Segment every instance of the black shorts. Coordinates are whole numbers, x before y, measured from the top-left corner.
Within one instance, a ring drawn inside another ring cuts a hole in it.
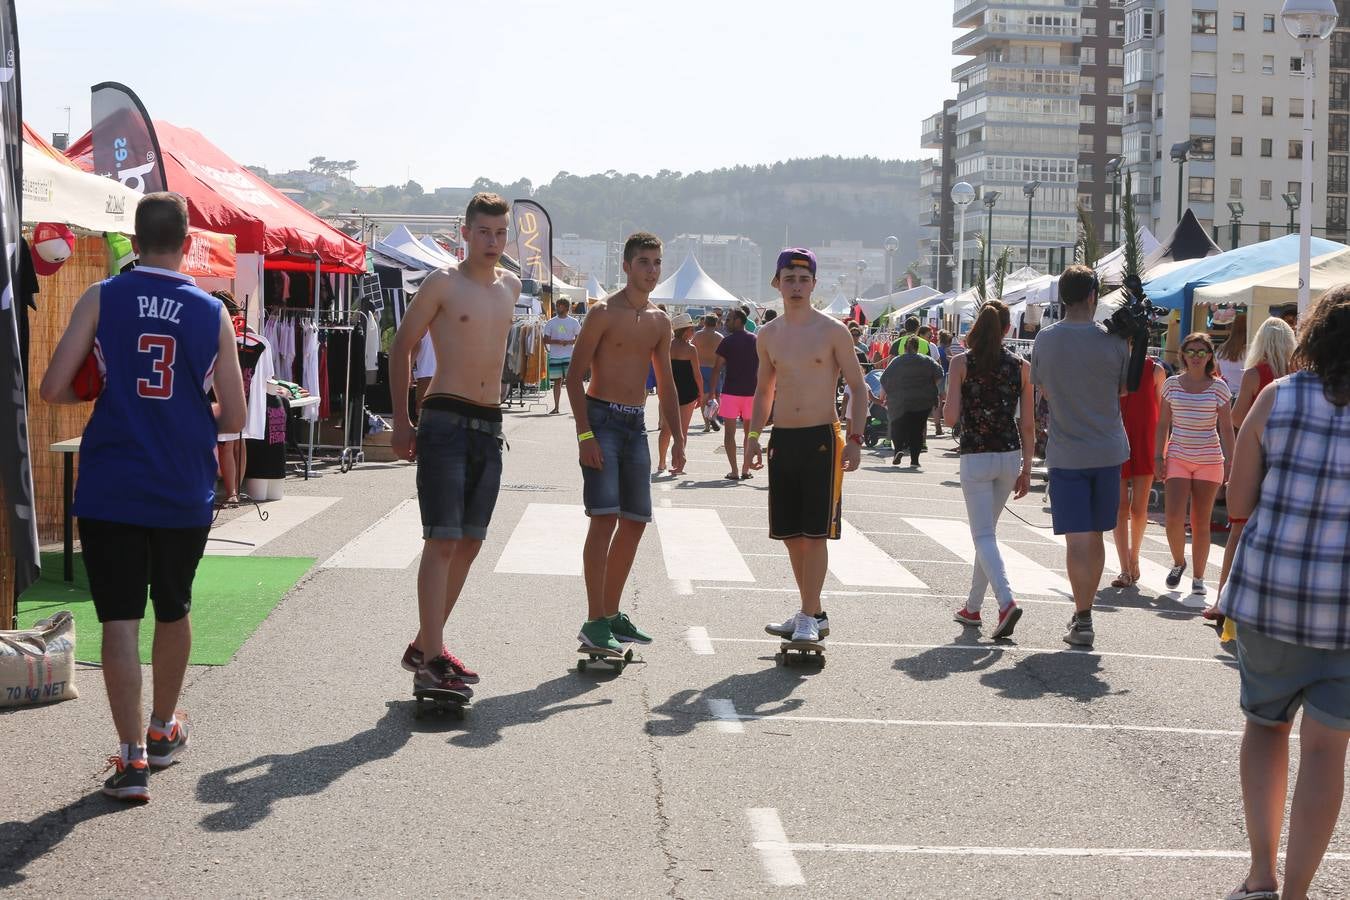
[[[148,590],[157,622],[175,622],[187,616],[191,608],[192,584],[209,535],[209,526],[194,528],[155,528],[81,517],[78,522],[83,558],[98,621],[143,620]]]
[[[424,400],[417,430],[417,478],[418,496],[424,539],[485,539],[498,496],[503,468],[500,411],[494,408],[476,407],[458,399],[431,395]],[[495,412],[496,420],[485,418]]]
[[[836,539],[840,538],[844,437],[837,423],[801,428],[773,427],[768,446],[768,466],[770,537],[778,541],[798,537]]]

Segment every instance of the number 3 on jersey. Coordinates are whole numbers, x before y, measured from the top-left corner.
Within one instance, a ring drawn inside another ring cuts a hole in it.
[[[141,397],[151,399],[168,399],[173,396],[174,364],[176,353],[176,340],[173,336],[154,334],[142,334],[139,339],[138,352],[152,355],[152,378],[138,378],[137,383],[137,394]]]

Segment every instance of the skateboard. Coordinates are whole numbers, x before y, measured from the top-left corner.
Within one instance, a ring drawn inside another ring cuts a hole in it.
[[[414,689],[414,695],[416,702],[415,718],[420,719],[429,712],[442,713],[448,713],[458,720],[463,721],[469,702],[462,694],[454,691],[428,688],[424,689]]]
[[[631,644],[620,651],[612,651],[608,649],[580,645],[576,652],[586,657],[578,660],[577,667],[577,672],[586,672],[589,663],[600,662],[622,672],[628,664],[634,660],[634,651]]]
[[[780,642],[780,648],[775,657],[777,663],[784,665],[793,665],[796,659],[809,660],[812,656],[822,668],[825,664],[825,646],[823,642],[796,641],[785,639]]]

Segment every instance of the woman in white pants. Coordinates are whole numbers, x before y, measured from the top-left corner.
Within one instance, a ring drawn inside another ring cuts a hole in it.
[[[976,555],[971,590],[965,605],[956,612],[955,619],[964,625],[980,627],[983,596],[991,586],[999,605],[998,621],[992,635],[996,639],[1010,637],[1023,610],[1016,604],[996,540],[996,524],[1010,494],[1019,499],[1028,492],[1034,439],[1033,399],[1029,363],[1002,345],[1011,324],[1007,305],[995,300],[985,303],[965,341],[968,353],[951,358],[945,419],[949,426],[960,424],[960,480]]]

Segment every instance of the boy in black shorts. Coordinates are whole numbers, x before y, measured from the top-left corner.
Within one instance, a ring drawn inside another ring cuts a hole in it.
[[[785,313],[758,330],[758,381],[744,459],[747,470],[760,464],[760,433],[772,411],[774,422],[768,449],[770,537],[785,542],[799,590],[802,609],[784,622],[766,625],[767,632],[796,641],[817,641],[829,633],[829,621],[821,607],[821,594],[828,565],[827,540],[840,538],[842,473],[858,469],[868,394],[851,335],[841,322],[811,307],[810,300],[816,281],[816,259],[808,249],[792,249],[781,252],[772,284],[781,291]],[[841,374],[850,389],[849,434],[843,435],[835,406],[835,387]]]

